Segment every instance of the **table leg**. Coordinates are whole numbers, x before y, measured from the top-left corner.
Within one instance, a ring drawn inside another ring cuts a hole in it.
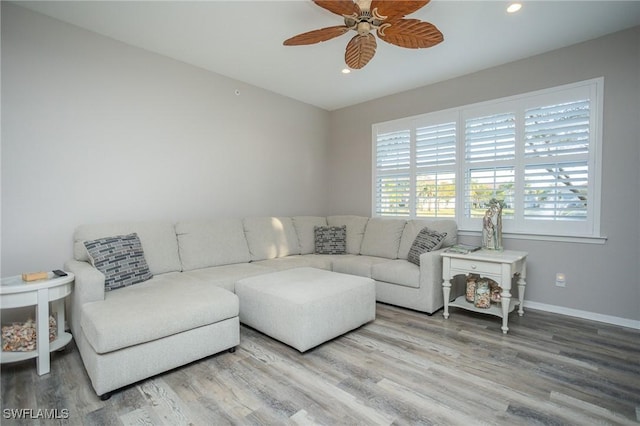
[[[38,301],[36,309],[36,324],[37,330],[36,341],[37,347],[36,349],[38,354],[37,359],[37,375],[43,375],[50,372],[49,343],[49,290],[45,288],[38,290]]]
[[[505,335],[509,330],[508,325],[508,318],[509,310],[511,295],[509,291],[503,291],[501,294],[502,321],[502,325],[501,329]]]
[[[57,333],[57,338],[60,338],[64,334],[65,330],[65,316],[64,301],[64,297],[63,299],[59,299],[52,303],[54,309],[56,313]]]
[[[524,307],[524,296],[526,284],[526,263],[523,262],[522,271],[519,275],[518,281],[519,301],[519,307],[518,312],[519,316],[523,316],[524,312],[523,305]]]
[[[443,289],[444,307],[444,311],[443,315],[445,319],[448,319],[449,315],[449,301],[452,282],[451,284],[451,278],[447,279],[443,279]]]
[[[500,285],[502,286],[501,300],[502,316],[502,328],[503,334],[507,334],[508,330],[508,318],[510,305],[511,293],[511,283],[512,275],[510,266],[502,264],[502,274],[501,281]]]

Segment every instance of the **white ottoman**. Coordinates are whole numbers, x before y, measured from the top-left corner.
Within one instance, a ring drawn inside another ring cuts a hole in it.
[[[375,319],[375,283],[372,279],[312,268],[297,268],[243,279],[236,283],[235,289],[240,302],[240,321],[244,324],[260,331],[303,352],[318,345],[343,334]]]

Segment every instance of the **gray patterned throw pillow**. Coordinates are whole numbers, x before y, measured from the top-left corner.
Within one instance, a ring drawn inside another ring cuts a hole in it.
[[[140,241],[136,233],[133,234],[102,238],[91,241],[83,242],[88,252],[92,265],[105,275],[105,290],[109,291],[125,287],[145,281],[153,277],[148,267]]]
[[[410,249],[407,260],[419,266],[420,264],[420,255],[424,253],[436,250],[441,246],[443,241],[447,234],[448,233],[440,233],[425,227],[417,235]]]
[[[346,225],[341,226],[314,226],[315,242],[315,254],[346,254]]]

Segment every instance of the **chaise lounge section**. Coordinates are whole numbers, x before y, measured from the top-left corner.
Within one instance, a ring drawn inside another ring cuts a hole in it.
[[[375,282],[375,300],[431,314],[442,307],[440,250],[457,243],[457,226],[453,220],[403,220],[344,215],[324,217],[309,216],[228,218],[176,223],[153,222],[81,225],[74,234],[74,259],[67,262],[64,267],[75,274],[75,289],[71,297],[70,326],[93,387],[98,395],[108,395],[111,391],[204,357],[235,348],[239,343],[240,303],[236,294],[236,283],[241,280],[296,268],[312,268],[365,278]],[[105,291],[105,275],[92,266],[84,242],[110,236],[133,234],[137,234],[152,278],[141,283],[109,291]],[[315,254],[315,228],[346,226],[346,249],[344,254]],[[420,230],[426,227],[446,235],[439,249],[420,254],[420,266],[408,261],[409,251]],[[319,341],[298,345],[305,351],[310,343],[316,345]]]

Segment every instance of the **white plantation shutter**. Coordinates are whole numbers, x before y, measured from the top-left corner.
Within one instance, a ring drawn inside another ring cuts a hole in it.
[[[590,143],[590,101],[586,99],[571,102],[528,109],[525,112],[525,158],[531,158],[580,154],[588,155]]]
[[[419,172],[416,176],[416,208],[415,217],[455,217],[456,191],[456,181],[454,172],[436,171],[431,173],[425,172]]]
[[[376,151],[376,166],[375,199],[376,205],[375,216],[409,216],[409,211],[411,191],[410,176],[410,141],[411,133],[408,129],[377,134]]]
[[[455,217],[455,194],[456,136],[456,121],[450,121],[416,128],[415,144],[416,170],[415,217]]]
[[[491,199],[495,198],[506,201],[508,207],[513,207],[513,191],[515,183],[516,139],[516,113],[509,110],[489,113],[481,108],[478,112],[468,112],[465,121],[465,134],[464,138],[465,160],[464,167],[465,171],[464,190],[464,218],[470,221],[468,226],[474,226],[471,220],[483,217]],[[513,208],[503,209],[503,218],[512,217]]]
[[[508,233],[586,237],[599,237],[599,218],[600,200],[602,96],[603,78],[560,87],[379,124],[373,126],[374,160],[374,215],[412,217],[454,217],[460,229],[479,232],[482,228],[481,220],[491,198],[503,200],[503,232]]]
[[[585,221],[587,217],[588,193],[588,166],[583,163],[556,163],[552,164],[539,164],[526,166],[524,174],[525,187],[524,194],[524,215],[526,219],[576,221]]]
[[[376,154],[376,167],[378,171],[383,172],[402,170],[409,169],[410,153],[410,130],[402,130],[378,135]]]
[[[469,118],[465,120],[465,158],[467,162],[471,162],[509,160],[515,159],[515,114],[510,112],[486,116]]]
[[[449,170],[455,165],[456,159],[456,122],[445,123],[416,128],[416,164],[418,168],[444,166],[448,166]]]
[[[524,169],[524,218],[530,220],[561,221],[588,221],[589,189],[589,176],[590,124],[591,112],[589,99],[578,99],[572,101],[529,108],[525,111],[524,138],[524,155],[526,163]]]
[[[465,207],[466,217],[473,218],[483,218],[489,201],[493,198],[504,200],[507,206],[512,206],[514,201],[515,169],[514,165],[513,166],[500,167],[469,169],[466,174],[465,187]],[[504,219],[513,218],[513,209],[503,209],[502,215]]]
[[[410,177],[407,172],[406,174],[388,175],[382,176],[376,181],[377,203],[377,216],[406,217],[410,216]]]

